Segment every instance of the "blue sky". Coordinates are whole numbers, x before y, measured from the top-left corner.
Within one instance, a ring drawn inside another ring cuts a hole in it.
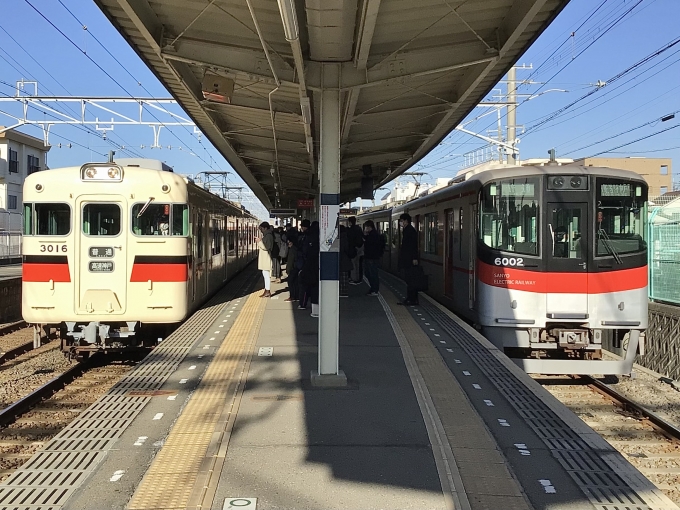
[[[671,157],[677,165],[680,155],[680,115],[680,42],[656,56],[652,55],[680,38],[680,0],[573,0],[518,62],[534,69],[517,70],[517,79],[537,82],[519,87],[519,94],[542,94],[518,106],[517,122],[527,131],[518,130],[521,158],[546,157],[548,149],[555,147],[559,156],[584,158],[606,150],[608,156]],[[6,1],[0,23],[0,98],[14,95],[14,83],[21,78],[39,80],[41,95],[169,97],[169,94],[90,0],[27,0],[57,27],[52,26],[25,0]],[[65,126],[52,128],[49,161],[51,167],[79,164],[87,160],[102,160],[114,144],[124,145],[130,154],[164,160],[183,173],[193,174],[207,170],[232,170],[207,140],[198,138],[190,128],[179,127],[161,131],[162,149],[150,149],[153,139],[151,127],[118,127],[106,133],[106,139],[81,127]],[[464,162],[463,154],[486,143],[455,131],[422,162],[427,180],[454,175]],[[469,130],[495,136],[496,113],[467,124]],[[43,136],[39,128],[27,127],[22,130],[35,136]],[[488,110],[477,107],[468,118],[473,119]],[[0,103],[0,110],[17,112],[9,103]],[[661,123],[660,118],[677,111],[676,118]],[[0,124],[9,125],[13,119],[0,114]],[[242,183],[236,174],[231,175],[234,184]],[[599,81],[608,83],[599,88],[594,85]],[[504,82],[497,87],[505,94]],[[158,113],[158,121],[169,119]]]

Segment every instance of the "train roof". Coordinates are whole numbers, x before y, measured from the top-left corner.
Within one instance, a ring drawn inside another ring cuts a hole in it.
[[[401,202],[397,204],[386,204],[379,209],[375,209],[361,214],[362,218],[384,215],[384,211],[397,210],[401,211],[420,206],[433,201],[437,201],[461,194],[471,190],[475,190],[489,182],[502,179],[539,175],[593,175],[604,177],[621,178],[646,183],[643,177],[633,171],[603,167],[598,167],[568,164],[570,165],[520,166],[506,166],[461,173],[450,181],[448,186],[405,202]]]

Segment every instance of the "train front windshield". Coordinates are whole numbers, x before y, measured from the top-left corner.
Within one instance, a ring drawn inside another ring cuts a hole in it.
[[[541,257],[558,265],[546,269],[559,271],[586,270],[585,260],[612,257],[620,263],[620,255],[642,254],[646,249],[643,232],[644,226],[643,210],[647,197],[647,186],[639,181],[595,176],[588,178],[571,175],[518,177],[494,181],[483,186],[480,195],[479,237],[484,251],[494,258],[505,254]]]
[[[595,224],[596,256],[613,256],[644,251],[646,246],[643,236],[643,229],[644,223],[642,215],[647,196],[647,188],[639,183],[614,179],[597,177],[596,182],[596,219]]]

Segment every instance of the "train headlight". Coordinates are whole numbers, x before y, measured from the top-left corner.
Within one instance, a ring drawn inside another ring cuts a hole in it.
[[[42,192],[44,188],[43,185],[38,183],[38,184],[35,185],[35,188],[37,192]]]
[[[123,169],[119,166],[113,165],[109,164],[88,164],[81,167],[81,179],[84,181],[109,181],[118,182],[122,181],[123,175]]]
[[[552,179],[552,186],[557,189],[562,188],[564,185],[564,178],[561,176],[557,176]]]
[[[163,184],[161,188],[161,191],[164,193],[168,193],[170,190],[170,186],[167,184]]]
[[[575,176],[570,179],[570,184],[572,188],[581,188],[582,184],[582,180],[581,177]]]

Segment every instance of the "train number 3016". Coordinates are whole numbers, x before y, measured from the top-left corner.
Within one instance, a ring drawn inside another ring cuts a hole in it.
[[[59,245],[45,244],[41,244],[40,247],[40,251],[43,252],[67,252],[67,245],[65,244]]]
[[[494,261],[495,265],[500,266],[517,266],[521,267],[524,266],[524,262],[523,258],[519,257],[515,258],[516,257],[502,257],[504,258],[497,257]]]

